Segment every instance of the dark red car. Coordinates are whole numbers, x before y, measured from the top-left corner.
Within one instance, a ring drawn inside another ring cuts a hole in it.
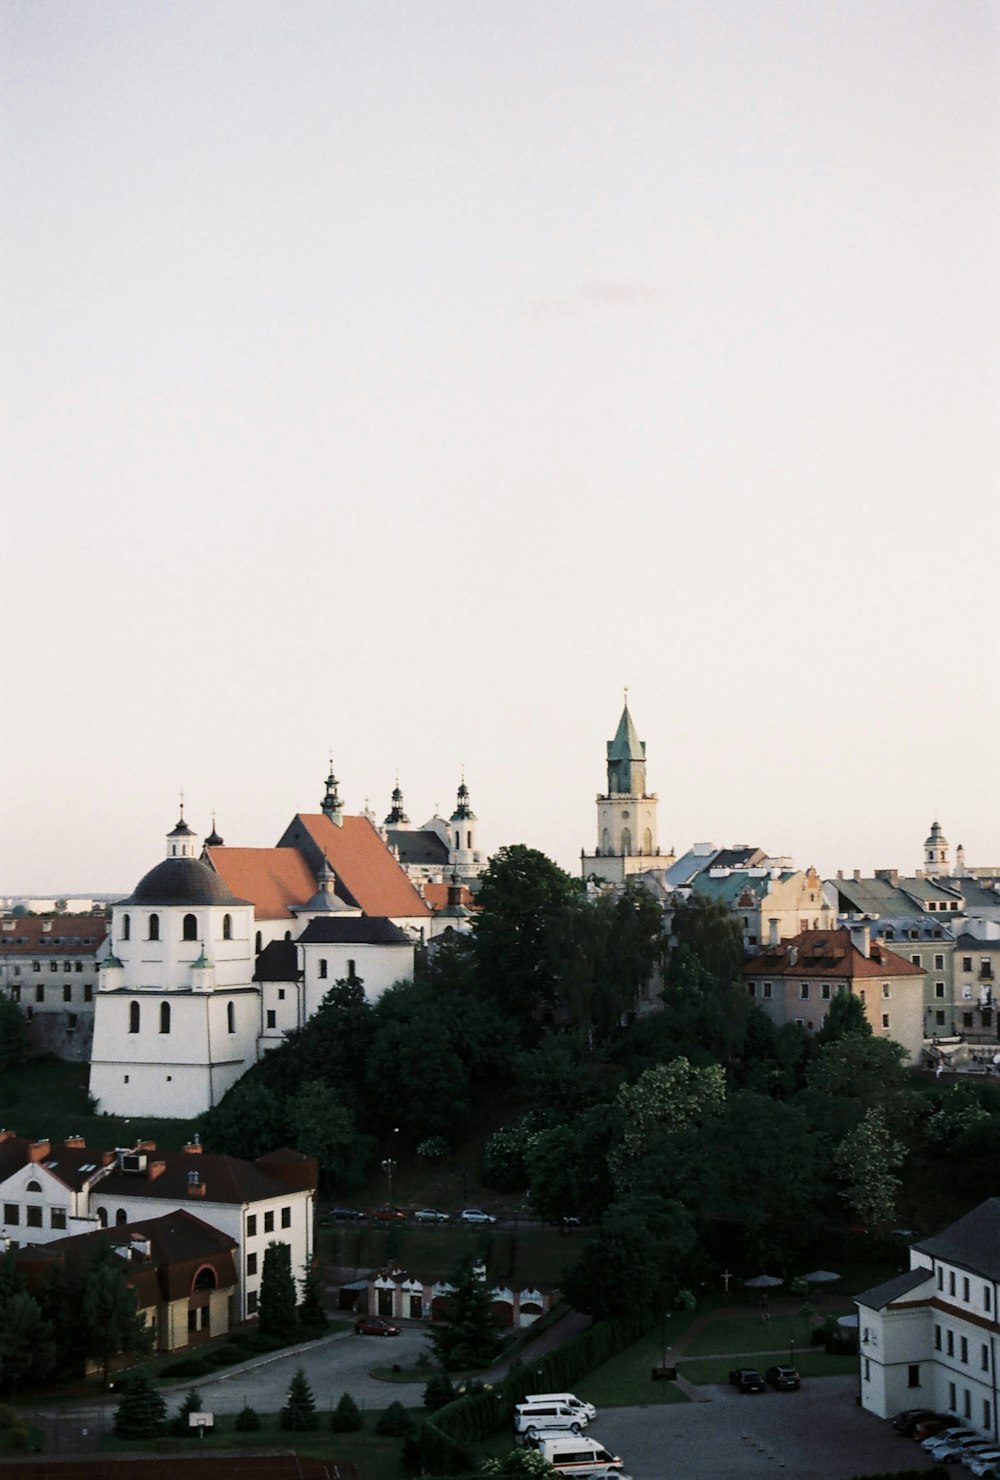
[[[364,1316],[355,1321],[354,1328],[355,1334],[389,1337],[397,1336],[401,1333],[399,1328],[380,1318],[376,1317]]]
[[[407,1214],[404,1210],[392,1205],[382,1205],[372,1210],[371,1218],[376,1221],[406,1221]]]

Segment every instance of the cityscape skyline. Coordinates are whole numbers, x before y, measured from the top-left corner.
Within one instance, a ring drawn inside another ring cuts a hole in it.
[[[414,823],[451,808],[464,766],[484,850],[525,841],[573,871],[596,842],[594,805],[625,685],[659,804],[660,847],[747,842],[820,869],[916,868],[933,818],[973,865],[1000,863],[997,537],[1000,533],[1000,189],[994,151],[1000,127],[1000,10],[987,0],[745,6],[741,0],[558,0],[461,1],[176,0],[168,7],[53,0],[0,9],[0,154],[9,212],[1,262],[5,629],[0,892],[124,892],[156,861],[183,789],[192,825],[240,844],[272,845],[296,811],[318,810],[330,753],[347,810],[385,816],[397,773]]]

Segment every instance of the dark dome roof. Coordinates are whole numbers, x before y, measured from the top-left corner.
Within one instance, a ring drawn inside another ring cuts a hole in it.
[[[200,860],[192,858],[169,858],[160,862],[141,879],[129,899],[123,904],[164,905],[231,905],[248,903],[234,897],[218,874]]]

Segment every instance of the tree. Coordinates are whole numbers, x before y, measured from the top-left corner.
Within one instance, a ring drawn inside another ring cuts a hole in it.
[[[480,879],[472,938],[479,980],[486,995],[506,1013],[511,1028],[525,1036],[550,1014],[557,998],[558,964],[547,949],[549,933],[562,913],[580,892],[580,885],[539,851],[520,844],[499,849]]]
[[[80,1321],[82,1342],[86,1356],[101,1363],[103,1383],[106,1387],[111,1357],[121,1354],[130,1356],[143,1354],[151,1350],[153,1333],[138,1309],[137,1295],[128,1283],[123,1265],[108,1245],[103,1245],[91,1262],[82,1278],[80,1292]]]
[[[641,1197],[614,1204],[606,1214],[597,1233],[589,1240],[564,1280],[565,1295],[575,1309],[591,1314],[597,1319],[610,1319],[632,1309],[654,1309],[678,1289],[680,1268],[695,1246],[695,1233],[685,1210],[678,1204],[656,1197]]]
[[[424,1405],[429,1411],[434,1412],[454,1401],[456,1396],[455,1388],[446,1371],[436,1371],[432,1375],[425,1386],[422,1400]]]
[[[186,1396],[170,1425],[171,1433],[180,1436],[188,1436],[192,1433],[189,1418],[190,1413],[204,1411],[200,1395],[196,1389],[191,1389]]]
[[[272,1240],[265,1251],[260,1282],[258,1313],[258,1328],[261,1334],[288,1340],[293,1334],[297,1323],[295,1282],[292,1274],[290,1245]]]
[[[123,1394],[114,1417],[114,1432],[118,1437],[132,1439],[153,1437],[163,1432],[166,1418],[166,1405],[164,1399],[154,1387],[151,1380],[144,1372],[139,1371],[126,1380]]]
[[[229,1089],[220,1102],[200,1116],[199,1125],[203,1142],[210,1150],[252,1160],[287,1142],[290,1137],[282,1097],[251,1070]]]
[[[21,1378],[44,1378],[53,1372],[56,1357],[55,1336],[52,1324],[44,1319],[38,1303],[31,1295],[24,1291],[16,1290],[0,1302],[0,1375],[13,1392]]]
[[[256,1410],[251,1405],[245,1405],[236,1416],[234,1426],[237,1431],[242,1432],[258,1431],[261,1427],[261,1420]]]
[[[459,1370],[488,1366],[499,1350],[501,1337],[493,1321],[492,1300],[485,1278],[478,1276],[471,1262],[466,1262],[459,1270],[454,1281],[455,1288],[446,1300],[444,1319],[430,1331],[430,1340],[436,1356],[446,1370]]]
[[[311,1080],[304,1083],[286,1105],[286,1116],[295,1149],[317,1159],[321,1175],[329,1190],[356,1187],[364,1180],[365,1169],[373,1154],[375,1144],[372,1138],[359,1135],[353,1115],[338,1099],[330,1087],[321,1080]]]
[[[300,1432],[314,1430],[319,1427],[319,1416],[316,1411],[314,1396],[305,1375],[304,1369],[300,1367],[294,1374],[289,1387],[285,1405],[279,1413],[279,1424],[284,1429]]]
[[[0,1073],[26,1060],[29,1050],[29,1045],[27,1021],[20,1005],[5,995],[0,995]]]
[[[555,1476],[558,1472],[547,1461],[539,1450],[519,1448],[511,1451],[506,1456],[487,1459],[482,1465],[480,1473],[487,1476],[516,1477]]]
[[[628,1186],[633,1169],[654,1136],[661,1132],[699,1123],[725,1100],[725,1073],[718,1064],[696,1069],[686,1058],[681,1057],[647,1070],[632,1084],[621,1085],[618,1094],[618,1103],[621,1114],[619,1140],[611,1158],[612,1168],[618,1187]]]
[[[901,1180],[896,1174],[906,1158],[906,1148],[891,1136],[884,1114],[879,1107],[867,1109],[862,1120],[838,1147],[834,1155],[835,1165],[845,1184],[842,1195],[863,1223],[879,1227],[888,1225],[894,1217],[895,1199]]]
[[[674,905],[671,922],[671,934],[679,948],[685,948],[708,972],[718,986],[727,986],[740,979],[744,956],[741,926],[738,920],[724,901],[693,893],[689,899]]]
[[[912,1125],[915,1115],[914,1092],[905,1066],[906,1050],[894,1041],[856,1033],[849,1033],[820,1049],[806,1069],[806,1087],[797,1098],[813,1124],[832,1146],[838,1144],[854,1127],[869,1108],[880,1107],[891,1129],[901,1130]]]
[[[613,1104],[592,1106],[568,1122],[540,1131],[534,1136],[526,1153],[526,1163],[529,1181],[528,1199],[536,1213],[546,1221],[555,1222],[572,1215],[588,1220],[599,1218],[614,1197],[614,1187],[609,1165],[609,1157],[614,1148],[621,1121],[620,1106]]]
[[[815,1036],[817,1046],[821,1048],[828,1044],[836,1042],[851,1034],[869,1037],[873,1036],[873,1030],[865,1014],[864,1004],[859,995],[844,991],[836,994],[833,998],[822,1026]]]
[[[376,1424],[376,1432],[381,1435],[392,1437],[405,1437],[413,1431],[415,1426],[414,1421],[403,1404],[396,1399],[389,1406]]]
[[[357,1404],[351,1395],[345,1391],[331,1414],[331,1428],[337,1432],[351,1432],[359,1430],[363,1427],[363,1416]]]
[[[311,1332],[321,1333],[328,1328],[329,1322],[327,1314],[322,1302],[318,1277],[314,1268],[308,1268],[301,1282],[302,1299],[297,1311],[299,1326]]]

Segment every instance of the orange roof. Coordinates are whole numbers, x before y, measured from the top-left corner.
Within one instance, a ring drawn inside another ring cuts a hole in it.
[[[343,816],[341,826],[322,814],[298,814],[281,840],[282,848],[302,846],[307,855],[316,852],[325,857],[340,881],[366,915],[378,917],[429,917],[432,911],[418,893],[377,830],[366,816]]]
[[[293,847],[263,848],[220,847],[208,847],[204,850],[207,860],[236,898],[253,902],[256,918],[291,918],[290,905],[305,905],[316,893],[316,882],[302,855]]]
[[[426,882],[423,886],[423,895],[425,900],[435,912],[445,907],[449,901],[449,884],[441,882]],[[462,884],[459,888],[459,902],[463,907],[471,909],[476,907],[475,897],[470,889]]]
[[[807,931],[774,946],[768,946],[757,956],[748,961],[743,968],[743,976],[835,977],[853,979],[879,977],[923,976],[923,968],[915,965],[893,952],[880,942],[872,941],[868,958],[852,943],[849,930],[842,929]]]

